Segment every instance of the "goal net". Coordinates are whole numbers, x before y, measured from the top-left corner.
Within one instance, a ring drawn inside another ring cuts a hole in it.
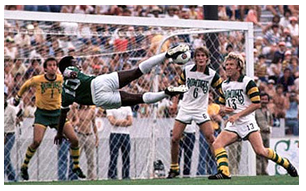
[[[72,14],[13,11],[4,11],[5,63],[5,84],[11,100],[25,80],[43,72],[42,63],[47,57],[52,56],[58,59],[66,55],[74,55],[85,74],[98,75],[135,67],[142,61],[154,55],[164,51],[168,48],[182,42],[189,44],[192,50],[200,46],[207,46],[211,54],[210,66],[223,76],[222,64],[224,57],[231,50],[245,54],[246,61],[246,74],[253,77],[253,24],[244,22],[206,21],[198,20],[168,19]],[[93,158],[85,148],[81,151],[80,165],[86,175],[91,174],[90,179],[105,179],[110,178],[109,171],[110,164],[116,164],[117,173],[116,178],[121,179],[125,168],[129,168],[129,178],[146,178],[163,177],[167,174],[170,167],[170,155],[171,133],[178,108],[172,107],[172,99],[165,99],[153,105],[140,104],[132,107],[133,122],[131,126],[127,127],[130,135],[130,147],[119,148],[118,161],[110,161],[110,136],[112,127],[106,116],[107,112],[100,108],[96,108],[96,124],[98,128],[99,145],[90,148],[93,152]],[[39,148],[29,163],[29,170],[30,180],[37,181],[74,179],[69,174],[69,145],[57,146],[52,142],[56,133],[54,129],[47,128],[45,136]],[[215,164],[208,159],[213,159],[206,146],[197,126],[187,128],[183,141],[191,144],[184,146],[187,155],[182,154],[180,159],[181,175],[183,177],[184,163],[190,161],[190,177],[206,176],[215,171]],[[35,90],[30,89],[23,97],[23,120],[16,128],[16,139],[10,154],[12,165],[18,175],[27,147],[32,143],[34,114],[33,98]],[[149,73],[136,80],[123,89],[127,91],[137,93],[148,91],[159,91],[170,85],[177,85],[178,78],[184,67],[171,63],[171,60],[166,60]],[[247,142],[240,142],[229,149],[230,168],[233,175],[255,175],[255,155]],[[92,133],[88,133],[88,139],[95,139]],[[70,120],[81,113],[74,112]],[[111,145],[121,144],[121,138]],[[129,166],[126,165],[127,153],[129,157]]]

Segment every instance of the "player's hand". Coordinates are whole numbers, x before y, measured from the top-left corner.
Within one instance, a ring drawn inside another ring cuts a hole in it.
[[[229,122],[234,123],[238,118],[239,120],[239,115],[237,114],[230,116],[228,119]]]
[[[13,105],[15,106],[19,105],[20,101],[21,98],[17,95],[16,95],[13,100]]]
[[[224,107],[224,111],[227,115],[228,114],[234,111],[235,110],[231,107]]]
[[[64,138],[62,134],[57,134],[54,139],[54,144],[59,145],[62,143]]]

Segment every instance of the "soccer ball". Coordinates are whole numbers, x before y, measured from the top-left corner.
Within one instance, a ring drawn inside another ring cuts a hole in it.
[[[183,65],[187,63],[190,59],[191,58],[191,54],[190,50],[187,51],[180,54],[174,59],[173,58],[173,62],[179,65]]]

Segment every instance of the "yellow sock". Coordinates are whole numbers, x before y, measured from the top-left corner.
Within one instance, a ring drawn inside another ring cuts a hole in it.
[[[31,159],[35,153],[36,151],[36,149],[33,149],[29,146],[27,149],[25,156],[25,158],[22,165],[22,168],[28,168],[28,165]]]
[[[170,169],[178,171],[179,170],[179,166],[178,163],[174,163],[176,164],[171,164],[170,167]]]
[[[229,165],[228,156],[226,150],[224,148],[220,148],[215,150],[215,156],[217,163],[218,167],[218,171],[220,170],[224,174],[227,176],[230,176],[229,167],[228,163]]]
[[[79,167],[79,162],[80,152],[79,147],[70,147],[70,153],[72,157],[73,162],[73,166],[74,170],[75,168],[79,168],[80,166]]]
[[[288,168],[289,164],[289,161],[288,160],[281,157],[274,151],[270,148],[268,148],[268,159],[269,159],[282,166],[285,168]]]

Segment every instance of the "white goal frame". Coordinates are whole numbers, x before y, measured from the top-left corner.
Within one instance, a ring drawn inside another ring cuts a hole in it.
[[[254,41],[253,30],[253,23],[249,22],[220,21],[198,20],[171,19],[163,18],[132,17],[98,15],[79,14],[63,13],[31,12],[25,11],[12,11],[4,10],[4,19],[25,20],[47,21],[68,22],[84,23],[107,24],[128,25],[151,26],[155,26],[189,28],[201,28],[205,29],[205,33],[210,33],[224,31],[239,30],[244,32],[245,36],[245,44],[246,66],[246,75],[254,78],[254,72],[253,45]],[[249,145],[248,159],[249,171],[247,174],[250,176],[256,176],[256,159],[255,154]],[[152,162],[150,163],[151,167],[149,167],[150,171],[150,177],[152,177],[151,173],[153,172],[154,150],[151,157]],[[152,137],[154,137],[155,131],[154,124],[152,124]],[[204,33],[202,31],[198,33]]]

